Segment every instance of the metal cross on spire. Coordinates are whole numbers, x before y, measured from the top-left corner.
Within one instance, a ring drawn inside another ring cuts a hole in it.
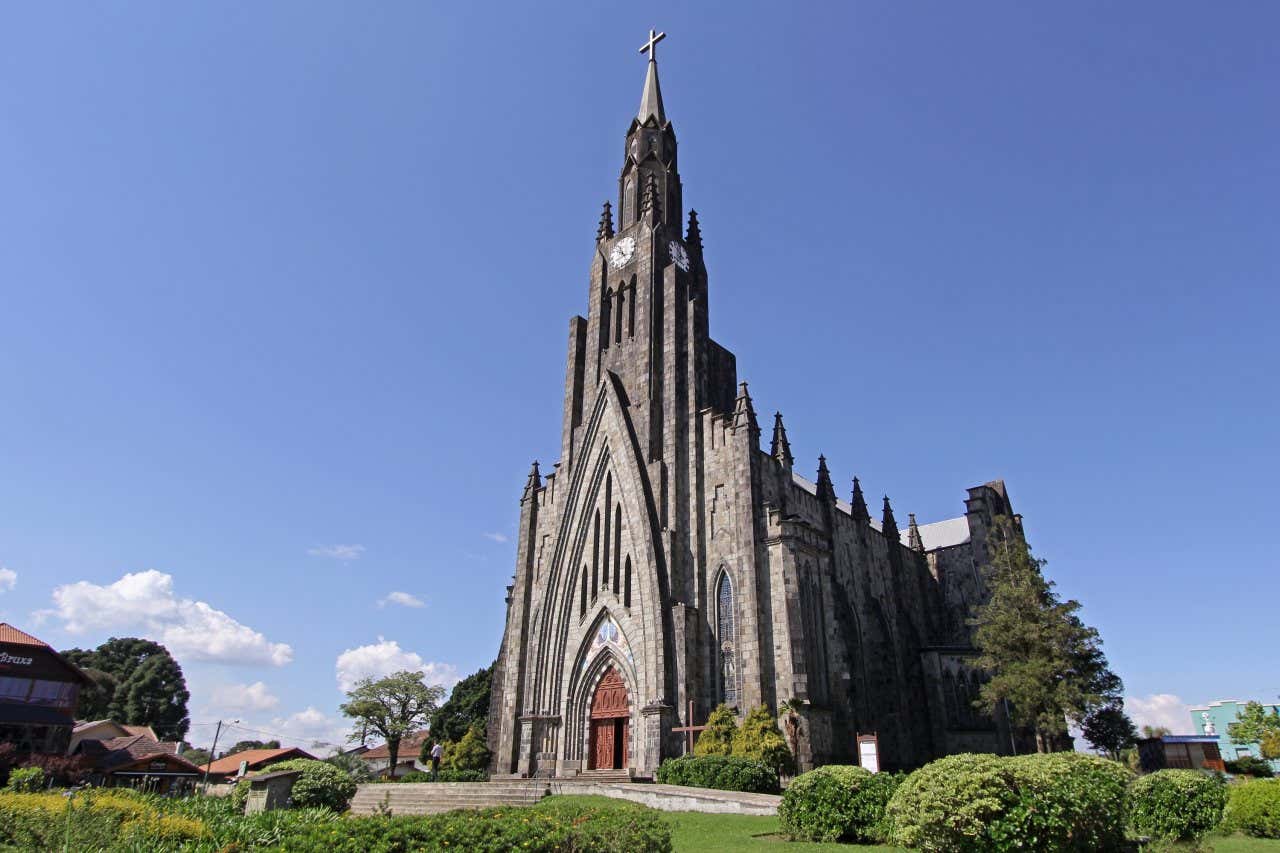
[[[656,44],[666,37],[666,32],[658,33],[651,28],[649,36],[646,44],[639,48],[640,53],[649,53],[649,61],[656,62]]]

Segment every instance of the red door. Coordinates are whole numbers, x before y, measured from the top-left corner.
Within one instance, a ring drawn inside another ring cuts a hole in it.
[[[625,685],[620,675],[611,666],[604,674],[596,689],[592,703],[590,741],[588,759],[588,769],[620,769],[627,766],[628,756],[628,696]]]

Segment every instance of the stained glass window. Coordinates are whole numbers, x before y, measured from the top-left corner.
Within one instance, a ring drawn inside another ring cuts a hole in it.
[[[735,652],[734,609],[733,593],[731,583],[727,574],[722,574],[717,589],[717,636],[720,654],[720,684],[721,702],[732,703],[737,700],[737,688]]]

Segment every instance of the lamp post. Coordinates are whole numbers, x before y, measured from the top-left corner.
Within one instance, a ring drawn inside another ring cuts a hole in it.
[[[209,759],[206,765],[204,777],[202,785],[202,793],[207,794],[207,788],[208,780],[212,763],[216,756],[216,748],[221,728],[224,723],[220,719],[215,730],[215,736],[210,751]],[[237,724],[241,721],[237,719],[229,722],[228,725],[233,725]]]

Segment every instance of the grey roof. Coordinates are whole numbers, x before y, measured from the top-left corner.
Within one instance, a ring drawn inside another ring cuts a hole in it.
[[[666,124],[666,120],[658,78],[656,60],[651,58],[648,63],[647,73],[642,94],[641,102],[637,118],[642,124],[650,116],[655,117],[660,128]]]
[[[962,516],[928,524],[917,525],[925,550],[932,550],[960,545],[969,541],[970,537],[968,522],[966,518]],[[901,540],[904,545],[908,544],[908,531],[904,530],[901,534]]]

